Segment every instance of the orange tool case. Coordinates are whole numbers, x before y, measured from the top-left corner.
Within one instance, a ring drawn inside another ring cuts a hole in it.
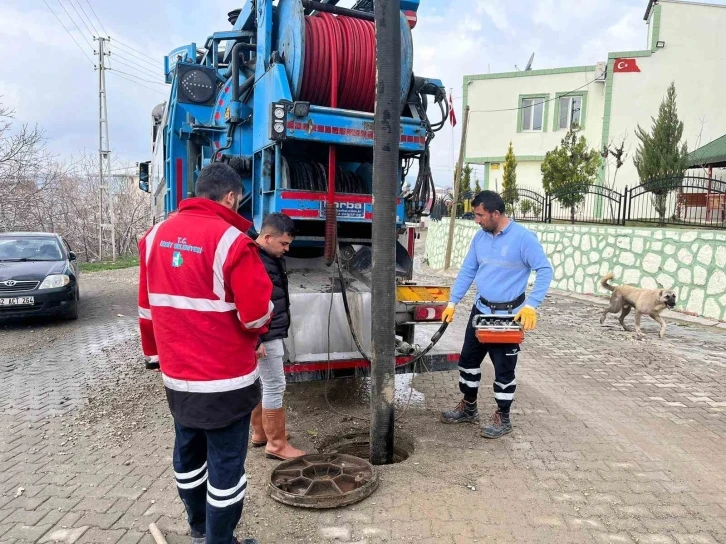
[[[518,344],[524,342],[524,331],[520,323],[514,321],[514,315],[510,314],[479,314],[474,316],[472,324],[476,332],[476,336],[479,342],[487,344],[495,343]]]

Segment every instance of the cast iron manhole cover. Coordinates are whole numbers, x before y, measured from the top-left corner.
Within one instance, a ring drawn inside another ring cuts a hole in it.
[[[366,460],[350,455],[332,453],[334,454],[310,454],[286,461],[278,465],[272,472],[269,487],[272,498],[285,504],[306,508],[333,508],[348,505],[359,501],[370,495],[378,487],[378,476],[373,466]]]

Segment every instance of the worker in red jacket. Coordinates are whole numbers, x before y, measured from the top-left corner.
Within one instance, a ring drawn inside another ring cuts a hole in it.
[[[177,214],[152,227],[140,241],[139,321],[143,354],[158,362],[176,432],[173,459],[173,467],[179,494],[187,510],[193,544],[237,544],[232,533],[240,520],[247,483],[244,467],[247,450],[251,412],[260,401],[261,393],[255,350],[259,335],[266,332],[272,315],[272,284],[260,259],[256,243],[244,233],[252,225],[236,212],[242,197],[243,187],[239,175],[225,163],[212,163],[201,171],[195,187],[197,198],[182,200]]]

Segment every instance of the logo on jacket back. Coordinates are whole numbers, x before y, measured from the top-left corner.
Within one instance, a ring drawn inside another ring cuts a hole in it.
[[[175,251],[173,255],[172,262],[172,266],[175,268],[181,267],[184,261],[181,252],[177,251]]]

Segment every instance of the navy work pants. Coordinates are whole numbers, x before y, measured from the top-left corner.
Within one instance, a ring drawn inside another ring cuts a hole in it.
[[[179,494],[186,509],[191,530],[206,535],[206,544],[232,544],[233,532],[241,517],[247,482],[244,468],[247,450],[250,420],[250,414],[243,419],[223,428],[210,430],[194,429],[175,423],[176,436],[173,457],[173,466]]]
[[[470,315],[466,330],[458,368],[460,373],[459,387],[467,402],[476,402],[481,376],[481,364],[488,353],[494,366],[495,379],[493,384],[494,396],[500,411],[505,414],[509,413],[516,388],[515,369],[520,348],[519,344],[482,344],[476,337],[476,332],[472,323],[473,317],[480,313],[475,304]]]

